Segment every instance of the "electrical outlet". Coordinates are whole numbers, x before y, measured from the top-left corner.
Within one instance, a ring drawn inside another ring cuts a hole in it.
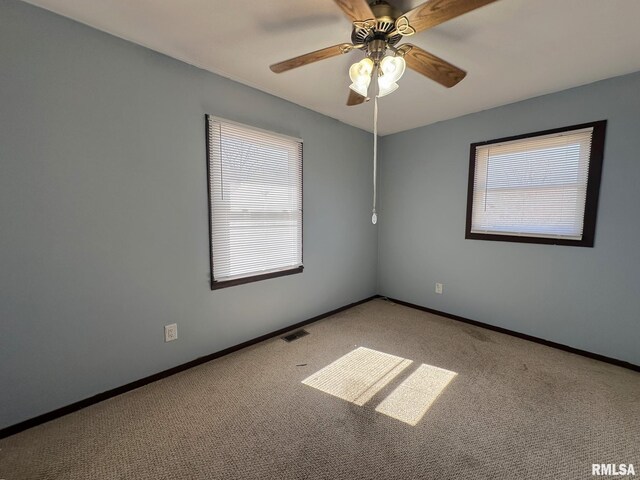
[[[177,328],[177,324],[173,324],[167,325],[163,328],[165,328],[165,342],[169,342],[177,339],[178,337]]]
[[[443,292],[443,284],[441,283],[436,283],[435,286],[435,293],[440,294],[444,293]]]

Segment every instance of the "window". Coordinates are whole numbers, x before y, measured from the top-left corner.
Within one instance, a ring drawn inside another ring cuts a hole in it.
[[[302,259],[302,141],[213,117],[207,115],[207,144],[209,196],[211,268],[211,288],[215,289],[285,275],[301,272],[303,268]]]
[[[603,155],[606,120],[592,123],[501,139],[471,144],[467,212],[466,239],[473,239],[540,243],[592,247],[594,243],[596,213]]]

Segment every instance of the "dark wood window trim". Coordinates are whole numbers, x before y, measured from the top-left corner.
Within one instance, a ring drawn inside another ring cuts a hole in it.
[[[465,239],[484,240],[525,243],[546,244],[587,247],[594,247],[596,220],[600,185],[601,181],[605,136],[607,120],[598,121],[548,130],[474,143],[470,147],[470,152]],[[566,132],[583,129],[593,127],[585,208],[582,240],[577,240],[537,237],[475,233],[471,232],[472,222],[473,194],[476,153],[476,147],[481,146]]]
[[[302,232],[301,247],[301,260],[303,265],[284,270],[262,274],[258,274],[229,280],[217,281],[214,278],[213,242],[212,238],[213,230],[213,206],[211,200],[211,185],[210,152],[209,136],[211,125],[209,115],[205,115],[205,134],[206,154],[207,176],[207,195],[209,234],[210,281],[210,286],[211,290],[215,290],[286,276],[302,273],[304,269],[304,213],[302,214],[301,223]],[[302,161],[300,166],[301,170],[301,194],[302,198],[301,203],[302,212],[304,212],[304,161]],[[302,158],[304,158],[304,144],[301,144],[302,152]]]
[[[214,290],[250,283],[274,278],[296,274],[303,272],[304,268],[302,265],[291,269],[273,272],[234,279],[231,280],[219,281],[212,280],[211,285],[211,289]]]

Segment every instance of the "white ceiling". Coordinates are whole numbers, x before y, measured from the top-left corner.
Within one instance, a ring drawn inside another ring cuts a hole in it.
[[[494,3],[411,37],[411,42],[468,71],[467,77],[455,87],[447,89],[409,69],[400,81],[400,89],[380,101],[379,134],[385,135],[536,96],[640,70],[640,0],[499,0]],[[332,0],[134,0],[27,0],[34,4],[191,64],[243,83],[363,129],[372,131],[372,104],[348,107],[344,104],[348,94],[348,66],[363,56],[357,51],[276,75],[269,70],[269,65],[311,51],[350,40],[350,22]],[[405,11],[423,2],[419,0],[388,0]]]

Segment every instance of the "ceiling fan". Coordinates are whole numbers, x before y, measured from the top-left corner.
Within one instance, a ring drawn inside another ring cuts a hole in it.
[[[463,14],[491,3],[497,0],[429,0],[404,14],[384,0],[375,0],[370,3],[365,0],[334,0],[353,23],[351,42],[339,44],[299,56],[270,66],[272,72],[281,73],[308,64],[360,49],[365,53],[365,58],[351,66],[349,73],[352,82],[347,102],[349,106],[360,104],[368,100],[368,89],[372,77],[377,78],[377,98],[386,95],[398,88],[396,81],[403,75],[406,66],[448,88],[457,84],[465,77],[466,72],[438,57],[410,43],[398,44],[403,38],[435,26]]]

